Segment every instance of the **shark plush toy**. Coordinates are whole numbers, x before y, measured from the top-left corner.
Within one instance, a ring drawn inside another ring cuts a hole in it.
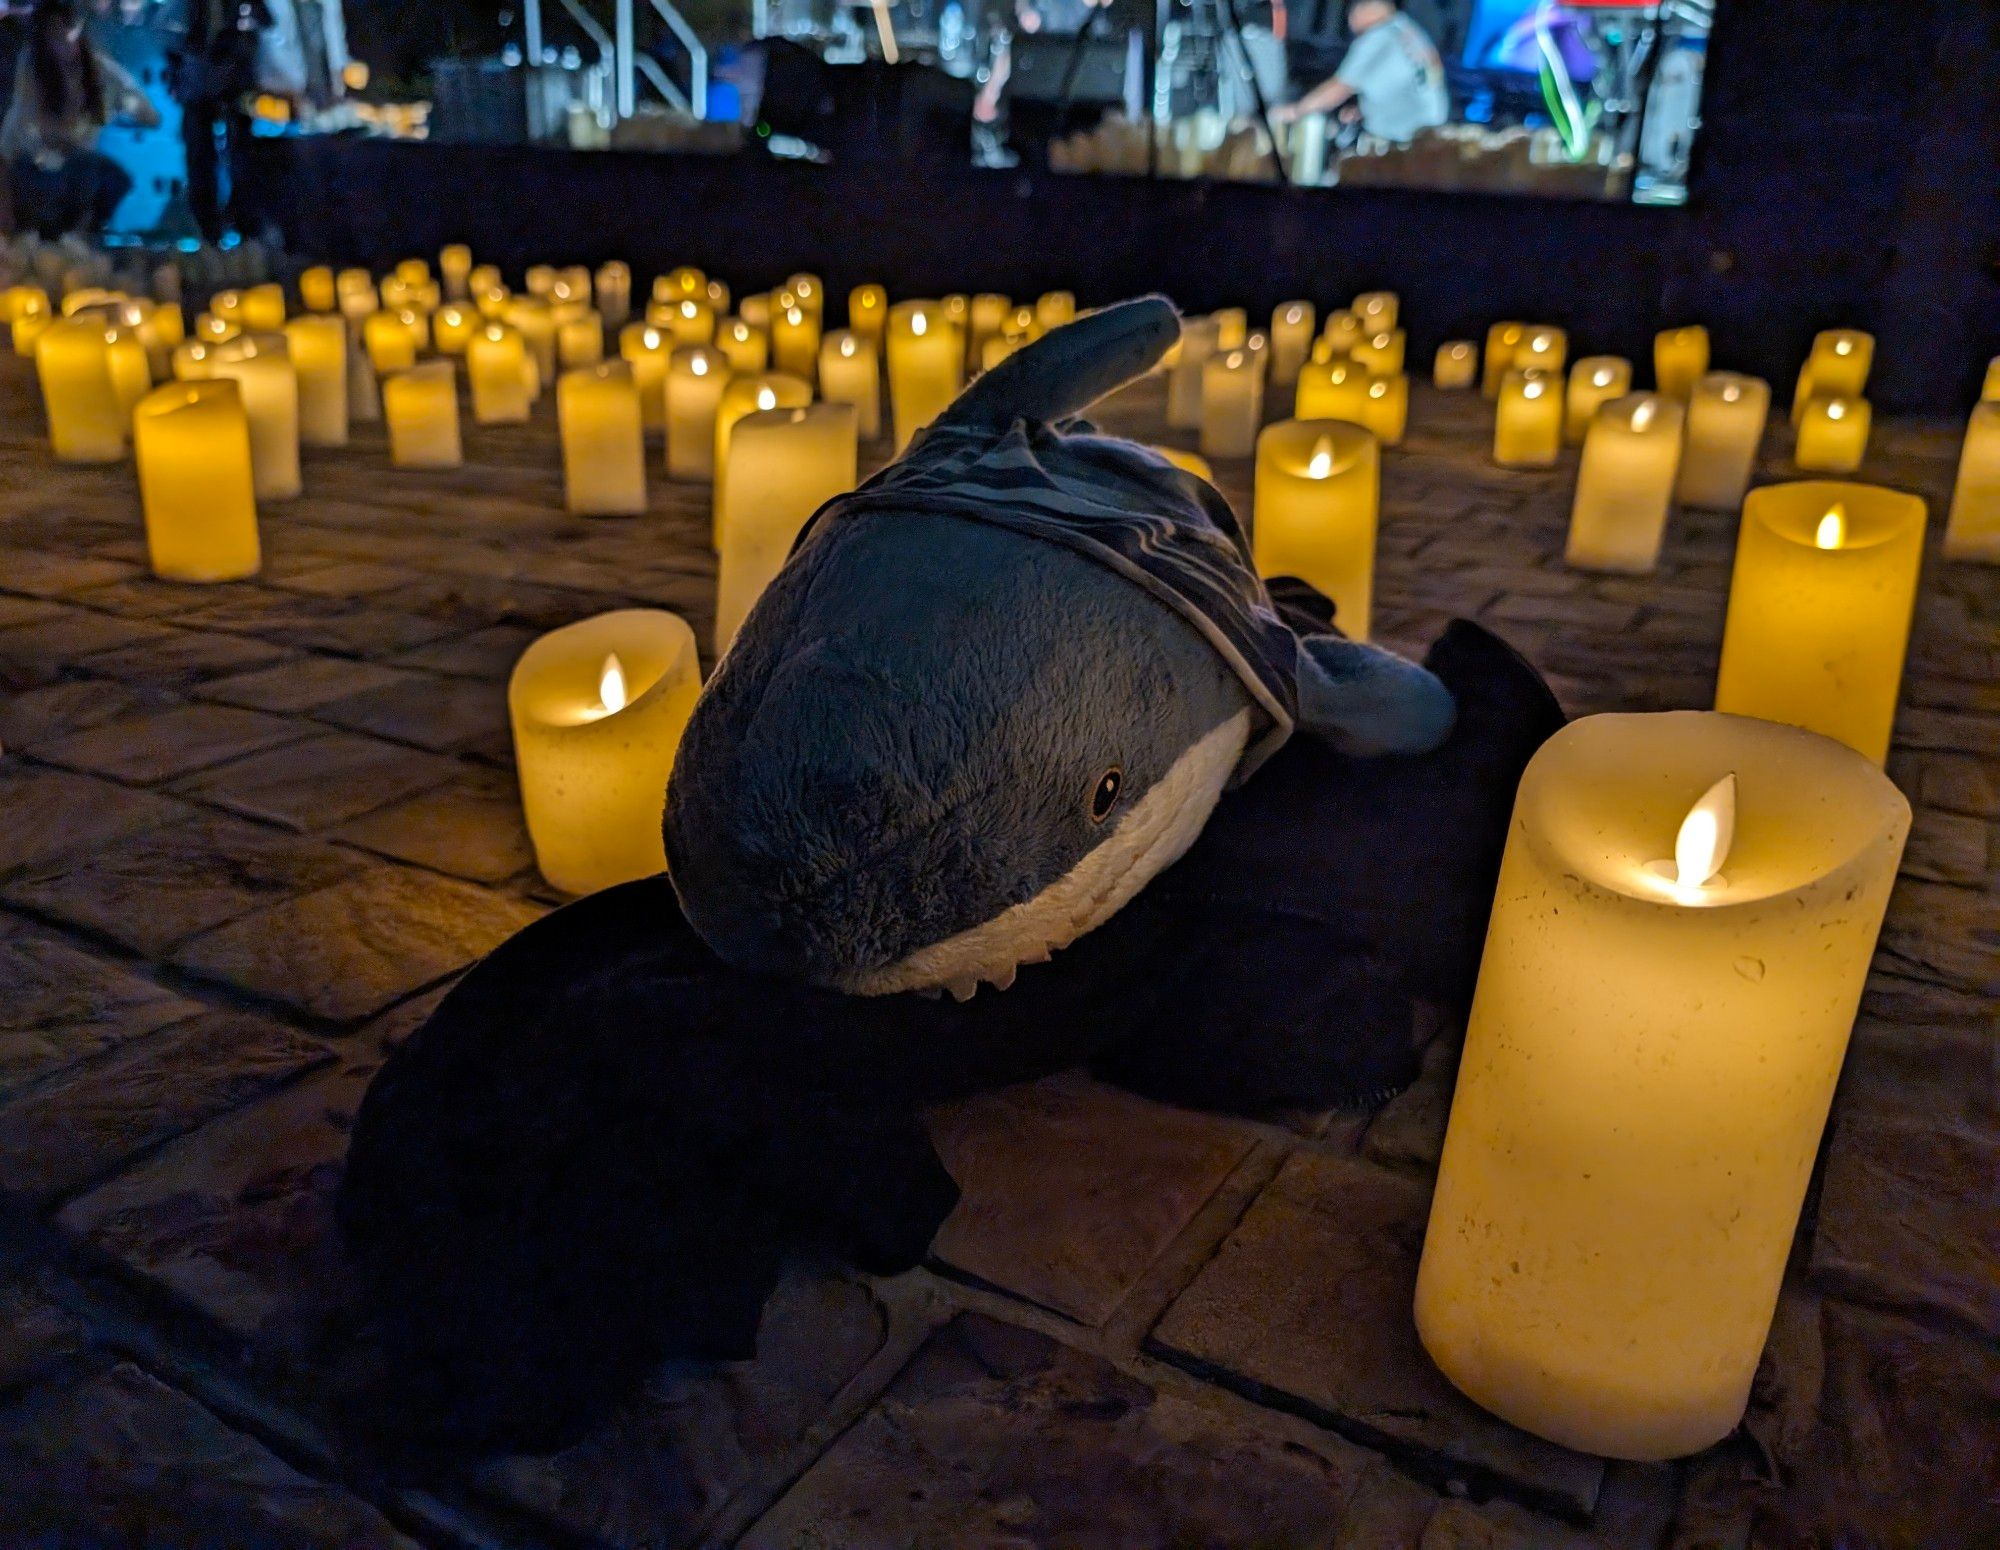
[[[532,925],[470,973],[387,1062],[358,1114],[340,1205],[381,1367],[367,1393],[377,1419],[422,1432],[541,1447],[563,1438],[662,1356],[747,1356],[765,1297],[787,1261],[806,1255],[888,1273],[917,1263],[958,1195],[923,1127],[924,1106],[1075,1065],[1163,1100],[1240,1111],[1378,1103],[1415,1074],[1419,1028],[1467,1004],[1516,779],[1562,715],[1533,669],[1478,626],[1454,624],[1420,665],[1341,637],[1327,601],[1299,582],[1259,580],[1222,496],[1149,450],[1072,423],[1078,410],[1154,365],[1179,334],[1172,308],[1152,298],[1111,308],[1050,334],[978,381],[895,465],[819,512],[703,690],[664,794],[669,875],[607,890]]]

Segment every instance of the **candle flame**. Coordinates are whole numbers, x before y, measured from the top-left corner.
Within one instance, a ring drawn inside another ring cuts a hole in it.
[[[1530,349],[1538,353],[1545,351],[1549,348],[1552,342],[1549,336],[1545,334],[1538,334],[1530,342]]]
[[[1846,526],[1844,506],[1836,502],[1818,523],[1815,535],[1815,545],[1822,550],[1835,550],[1841,548],[1844,542]]]
[[[1232,370],[1239,369],[1244,365],[1245,357],[1243,352],[1238,351],[1230,353],[1225,362],[1226,368]]]
[[[771,410],[777,408],[777,399],[774,391],[768,387],[759,388],[756,399],[756,405],[759,410]]]
[[[1296,306],[1287,309],[1286,322],[1296,324],[1302,320],[1302,310]]]
[[[1529,380],[1523,384],[1523,397],[1531,399],[1541,396],[1543,385],[1540,380]]]
[[[1601,368],[1594,373],[1593,380],[1594,384],[1601,387],[1609,385],[1613,379],[1613,373],[1607,369]]]
[[[1314,479],[1325,479],[1331,475],[1333,455],[1331,437],[1322,436],[1317,441],[1307,469],[1307,476]]]
[[[660,343],[660,336],[656,330],[649,328],[642,335],[644,346],[649,350],[657,349]]]
[[[1844,417],[1846,410],[1844,402],[1835,400],[1828,403],[1825,410],[1826,416],[1831,420],[1838,420]]]
[[[855,340],[850,336],[845,336],[840,341],[839,350],[842,357],[852,357],[855,353],[856,347]]]
[[[1733,383],[1723,389],[1721,396],[1725,402],[1736,402],[1741,396],[1741,389]]]
[[[913,335],[920,336],[926,332],[927,326],[927,319],[925,313],[919,312],[913,315],[911,319],[911,330]]]
[[[599,697],[605,715],[614,714],[624,709],[627,703],[627,685],[621,662],[615,652],[607,655],[601,670],[599,681]]]
[[[1392,339],[1389,334],[1384,333],[1374,337],[1371,342],[1372,348],[1386,350],[1392,345]]]
[[[1468,347],[1463,344],[1456,344],[1451,349],[1450,354],[1455,359],[1462,359],[1466,358],[1469,352]]]
[[[1834,350],[1836,354],[1843,355],[1850,353],[1852,347],[1851,342],[1845,339],[1841,339],[1836,342],[1834,346]]]
[[[1709,788],[1691,808],[1680,826],[1675,843],[1676,882],[1682,888],[1700,888],[1718,875],[1732,846],[1736,803],[1736,775],[1732,772]]]
[[[800,326],[803,321],[803,311],[795,306],[786,311],[786,321],[793,326]]]
[[[691,374],[698,377],[706,375],[708,370],[708,363],[705,355],[697,354],[691,357],[689,363]]]
[[[682,316],[692,319],[697,315],[697,304],[691,300],[685,300],[681,305]]]
[[[1370,384],[1369,391],[1369,396],[1378,399],[1385,397],[1387,392],[1386,383],[1378,381]]]
[[[1630,421],[1631,430],[1643,432],[1651,422],[1656,411],[1656,405],[1651,398],[1642,400],[1634,409]]]
[[[749,339],[749,326],[740,320],[732,325],[732,337],[740,342]]]

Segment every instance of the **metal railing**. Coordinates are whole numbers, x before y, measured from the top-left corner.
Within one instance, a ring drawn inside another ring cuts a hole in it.
[[[592,42],[611,77],[614,115],[629,119],[637,110],[638,81],[641,76],[670,105],[700,120],[706,116],[709,69],[708,51],[694,30],[669,0],[648,0],[652,7],[687,52],[690,64],[690,84],[684,92],[657,60],[637,47],[635,0],[615,0],[613,29],[608,31],[580,0],[557,0],[567,15]],[[541,0],[522,0],[527,59],[532,63],[542,63],[545,53]]]

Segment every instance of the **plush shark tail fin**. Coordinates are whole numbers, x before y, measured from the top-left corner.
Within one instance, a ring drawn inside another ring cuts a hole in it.
[[[1003,426],[1017,419],[1054,423],[1073,415],[1152,368],[1180,336],[1180,322],[1172,304],[1163,297],[1151,296],[1115,304],[1058,328],[1020,350],[975,381],[941,417],[941,425]]]
[[[1422,754],[1438,746],[1450,735],[1457,714],[1453,693],[1431,671],[1379,647],[1329,634],[1301,638],[1298,650],[1298,694],[1300,727],[1342,753],[1361,756]]]

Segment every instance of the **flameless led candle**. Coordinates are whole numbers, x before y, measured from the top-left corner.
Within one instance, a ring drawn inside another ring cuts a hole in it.
[[[1556,374],[1537,370],[1509,371],[1503,382],[1497,404],[1493,450],[1494,460],[1502,466],[1549,466],[1556,462],[1561,448],[1564,413],[1562,379]]]
[[[658,316],[659,323],[667,329],[677,348],[703,346],[713,342],[715,330],[715,316],[705,300],[687,296],[663,309]],[[649,313],[649,320],[653,320],[653,314]]]
[[[243,293],[233,288],[215,292],[210,298],[208,312],[217,319],[243,327]],[[66,314],[79,307],[90,304],[104,292],[93,290],[86,293],[73,293],[65,298],[64,309]]]
[[[357,336],[359,324],[343,318],[349,331],[346,351],[348,408],[350,423],[378,424],[381,417],[379,381],[364,346]]]
[[[595,276],[595,291],[597,307],[608,330],[623,329],[631,315],[631,275],[629,267],[621,261],[610,261],[599,267]]]
[[[194,333],[197,338],[212,345],[234,337],[243,332],[238,324],[209,313],[203,313],[197,316]]]
[[[157,576],[176,581],[219,582],[252,576],[261,567],[249,426],[236,382],[227,380],[173,383],[148,394],[135,409],[133,421],[134,450],[150,563]]]
[[[1266,577],[1292,575],[1310,583],[1335,603],[1337,628],[1358,640],[1369,638],[1379,499],[1379,449],[1372,434],[1344,421],[1302,420],[1274,422],[1258,436],[1254,495],[1253,550],[1257,571]]]
[[[383,412],[388,432],[392,465],[401,468],[457,468],[463,461],[455,362],[448,360],[434,360],[385,378],[381,385]]]
[[[1620,357],[1594,356],[1579,358],[1569,370],[1565,397],[1564,439],[1571,444],[1581,444],[1592,420],[1601,405],[1629,395],[1632,372],[1630,363]]]
[[[1810,396],[1860,398],[1864,394],[1873,359],[1875,341],[1871,334],[1856,329],[1834,329],[1817,333],[1806,364]]]
[[[1395,293],[1387,291],[1374,291],[1358,294],[1348,309],[1358,320],[1364,332],[1374,334],[1394,330],[1397,326],[1399,314],[1399,299]]]
[[[244,334],[216,346],[210,355],[212,377],[232,379],[237,383],[249,424],[255,492],[259,501],[295,498],[301,491],[299,456],[299,384],[281,335]]]
[[[480,322],[476,309],[469,305],[455,302],[443,306],[432,317],[432,330],[434,346],[440,355],[462,356],[472,334]]]
[[[820,323],[817,315],[796,304],[796,298],[790,298],[794,304],[782,306],[774,312],[771,327],[771,349],[775,369],[811,382],[816,379],[820,337]]]
[[[769,339],[766,331],[755,327],[742,318],[735,318],[718,329],[716,344],[734,373],[742,375],[759,373],[769,369]]]
[[[1295,392],[1294,416],[1301,421],[1336,420],[1362,426],[1367,417],[1367,390],[1372,379],[1369,372],[1343,356],[1326,362],[1310,362],[1302,368]]]
[[[560,364],[567,368],[594,366],[604,361],[604,328],[602,318],[593,310],[585,309],[582,315],[565,320],[560,327],[558,337]]]
[[[40,338],[53,321],[53,312],[46,298],[26,297],[18,301],[9,327],[16,356],[33,357]]]
[[[956,330],[949,326],[938,303],[915,301],[896,304],[891,310],[887,341],[887,362],[896,452],[906,449],[915,433],[927,425],[955,399],[963,382],[963,346]]]
[[[488,321],[504,321],[507,309],[513,300],[512,294],[505,285],[495,285],[475,288],[473,294],[474,305],[481,318]]]
[[[1539,325],[1526,329],[1514,352],[1511,369],[1518,370],[1537,369],[1557,373],[1561,372],[1567,360],[1567,334],[1562,329]]]
[[[655,278],[652,294],[654,301],[674,302],[687,297],[700,295],[706,283],[706,276],[701,270],[687,266],[681,266]]]
[[[1691,395],[1695,383],[1709,371],[1710,343],[1708,330],[1699,324],[1658,332],[1654,344],[1655,377],[1658,390],[1665,395],[1685,400]]]
[[[1219,348],[1219,327],[1213,317],[1184,319],[1176,353],[1167,369],[1168,381],[1166,407],[1166,423],[1174,429],[1199,430],[1202,415],[1203,373],[1206,362]]]
[[[1022,347],[1024,341],[1009,332],[987,338],[982,345],[978,366],[981,371],[990,371]]]
[[[1768,416],[1770,388],[1762,379],[1731,373],[1710,372],[1698,381],[1688,405],[1685,442],[1676,492],[1679,504],[1702,509],[1733,510],[1740,505],[1752,474]]]
[[[475,421],[480,424],[517,423],[529,420],[531,401],[527,383],[528,358],[524,341],[518,331],[498,323],[489,323],[469,339],[466,358]]]
[[[1409,383],[1406,375],[1398,374],[1390,377],[1372,377],[1367,381],[1362,406],[1362,423],[1383,446],[1401,445],[1407,427]]]
[[[665,422],[665,386],[669,360],[672,353],[670,342],[662,332],[644,323],[629,323],[619,332],[619,356],[630,365],[641,400],[642,421],[648,434],[664,430]]]
[[[368,316],[363,323],[363,341],[372,365],[378,376],[409,369],[416,364],[417,346],[414,333],[407,321],[413,314],[379,311]]]
[[[1238,458],[1252,455],[1262,419],[1263,393],[1263,364],[1242,348],[1212,353],[1202,366],[1202,409],[1199,445],[1204,456]]]
[[[758,412],[804,408],[812,402],[812,389],[801,380],[778,372],[732,378],[723,388],[713,411],[712,496],[712,547],[720,548],[722,516],[725,504],[729,452],[734,426],[746,416]]]
[[[1944,555],[1953,559],[2000,562],[2000,401],[1983,401],[1972,410],[1963,444],[1943,546]]]
[[[880,368],[874,343],[848,329],[827,334],[822,342],[819,360],[819,392],[825,402],[851,405],[855,410],[858,436],[867,442],[880,436]]]
[[[428,262],[423,258],[411,257],[398,262],[394,271],[395,278],[406,287],[421,287],[429,282],[431,273]]]
[[[1909,805],[1882,774],[1840,744],[1788,727],[1709,712],[1589,716],[1556,733],[1528,764],[1516,798],[1418,1274],[1414,1312],[1420,1339],[1441,1370],[1472,1399],[1515,1425],[1570,1448],[1639,1461],[1681,1457],[1721,1440],[1742,1418],[1909,823]]]
[[[1213,482],[1214,475],[1212,467],[1207,460],[1196,454],[1161,445],[1155,445],[1150,449],[1173,465],[1206,481]]]
[[[462,244],[450,244],[441,248],[439,256],[439,272],[443,281],[444,293],[450,300],[463,302],[469,298],[469,281],[473,266],[473,256],[469,246]]]
[[[1314,352],[1314,360],[1328,360],[1346,357],[1367,334],[1357,315],[1350,311],[1339,311],[1330,314],[1324,326],[1318,348]]]
[[[545,297],[553,290],[559,275],[553,266],[545,264],[536,264],[525,270],[524,282],[527,293],[533,297]]]
[[[1857,469],[1866,454],[1872,416],[1868,400],[1833,397],[1813,397],[1807,401],[1797,432],[1793,462],[1802,470],[1843,473]]]
[[[1483,359],[1482,390],[1486,398],[1497,399],[1506,374],[1512,368],[1514,355],[1528,326],[1514,320],[1492,324],[1488,331]]]
[[[527,352],[533,359],[543,381],[552,380],[558,370],[557,325],[553,312],[546,299],[535,297],[518,297],[509,301],[504,319],[520,334]]]
[[[323,265],[305,269],[299,276],[298,285],[301,302],[306,311],[313,313],[330,313],[338,310],[338,294],[333,270]]]
[[[1216,326],[1216,347],[1218,351],[1227,352],[1243,349],[1248,337],[1247,312],[1241,308],[1224,308],[1210,314]]]
[[[542,877],[563,891],[578,895],[660,872],[665,868],[661,817],[671,764],[700,687],[696,641],[685,621],[668,612],[634,609],[602,614],[544,635],[524,651],[509,680],[508,701],[524,815]]]
[[[768,335],[772,308],[772,299],[768,293],[743,296],[737,307],[738,315],[750,326]]]
[[[808,273],[800,273],[789,276],[781,290],[790,296],[792,303],[817,319],[823,318],[825,293],[824,286],[818,276]]]
[[[255,286],[242,293],[240,322],[246,331],[274,333],[281,332],[286,320],[286,302],[283,288],[274,282]]]
[[[1716,709],[1810,728],[1841,741],[1880,764],[1887,756],[1921,564],[1926,508],[1921,498],[1877,486],[1817,481],[1764,486],[1750,492],[1744,501],[1717,682]]]
[[[1280,304],[1273,312],[1269,332],[1271,344],[1271,379],[1278,385],[1293,385],[1309,355],[1316,328],[1316,311],[1309,301],[1299,300]]]
[[[379,310],[380,299],[372,277],[366,270],[350,269],[341,272],[337,278],[338,310],[349,319],[359,319]]]
[[[54,454],[61,462],[98,463],[119,461],[125,455],[128,419],[112,379],[107,348],[107,330],[99,319],[75,318],[53,322],[41,333],[36,349],[37,371]]]
[[[823,403],[811,407],[753,412],[736,422],[731,439],[725,488],[727,504],[720,514],[721,531],[714,648],[718,655],[726,651],[751,607],[784,563],[802,526],[823,503],[857,483],[857,424],[852,405]]]
[[[887,292],[880,284],[864,284],[851,289],[848,301],[848,326],[850,332],[879,344],[886,328],[888,312]]]
[[[1469,389],[1477,380],[1477,346],[1473,342],[1460,340],[1447,342],[1439,346],[1434,360],[1433,383],[1438,389],[1454,391]]]
[[[637,515],[646,508],[644,433],[638,391],[630,365],[619,361],[564,372],[557,385],[557,406],[564,465],[567,509],[577,515]]]
[[[1044,333],[1074,320],[1077,309],[1074,294],[1068,291],[1051,291],[1040,296],[1035,305],[1037,325]]]
[[[202,380],[212,376],[212,369],[209,362],[210,346],[197,340],[189,340],[176,347],[171,358],[171,374],[177,380]]]
[[[668,478],[678,481],[705,481],[714,477],[717,439],[714,420],[725,389],[733,375],[725,358],[718,351],[703,346],[674,351],[664,379],[662,402],[666,435]]]
[[[1650,572],[1657,563],[1681,457],[1683,408],[1676,400],[1641,393],[1605,404],[1590,421],[1582,452],[1565,556],[1567,564],[1583,569],[1633,573]]]
[[[1989,362],[1982,388],[1981,401],[1986,402],[2000,402],[2000,356],[1995,356]]]
[[[969,313],[967,361],[969,365],[976,366],[982,359],[985,341],[1000,336],[1011,316],[1012,304],[1009,297],[995,293],[982,293],[972,296]]]
[[[348,351],[347,323],[336,315],[310,314],[288,321],[284,329],[288,355],[297,375],[299,402],[299,436],[303,445],[318,447],[341,447],[349,444]]]
[[[1402,373],[1405,360],[1406,347],[1405,336],[1401,330],[1392,330],[1359,339],[1349,352],[1350,360],[1376,376],[1393,376]]]
[[[152,388],[150,365],[143,345],[136,330],[113,326],[105,329],[105,357],[113,392],[123,422],[129,434],[130,417],[137,404]]]

